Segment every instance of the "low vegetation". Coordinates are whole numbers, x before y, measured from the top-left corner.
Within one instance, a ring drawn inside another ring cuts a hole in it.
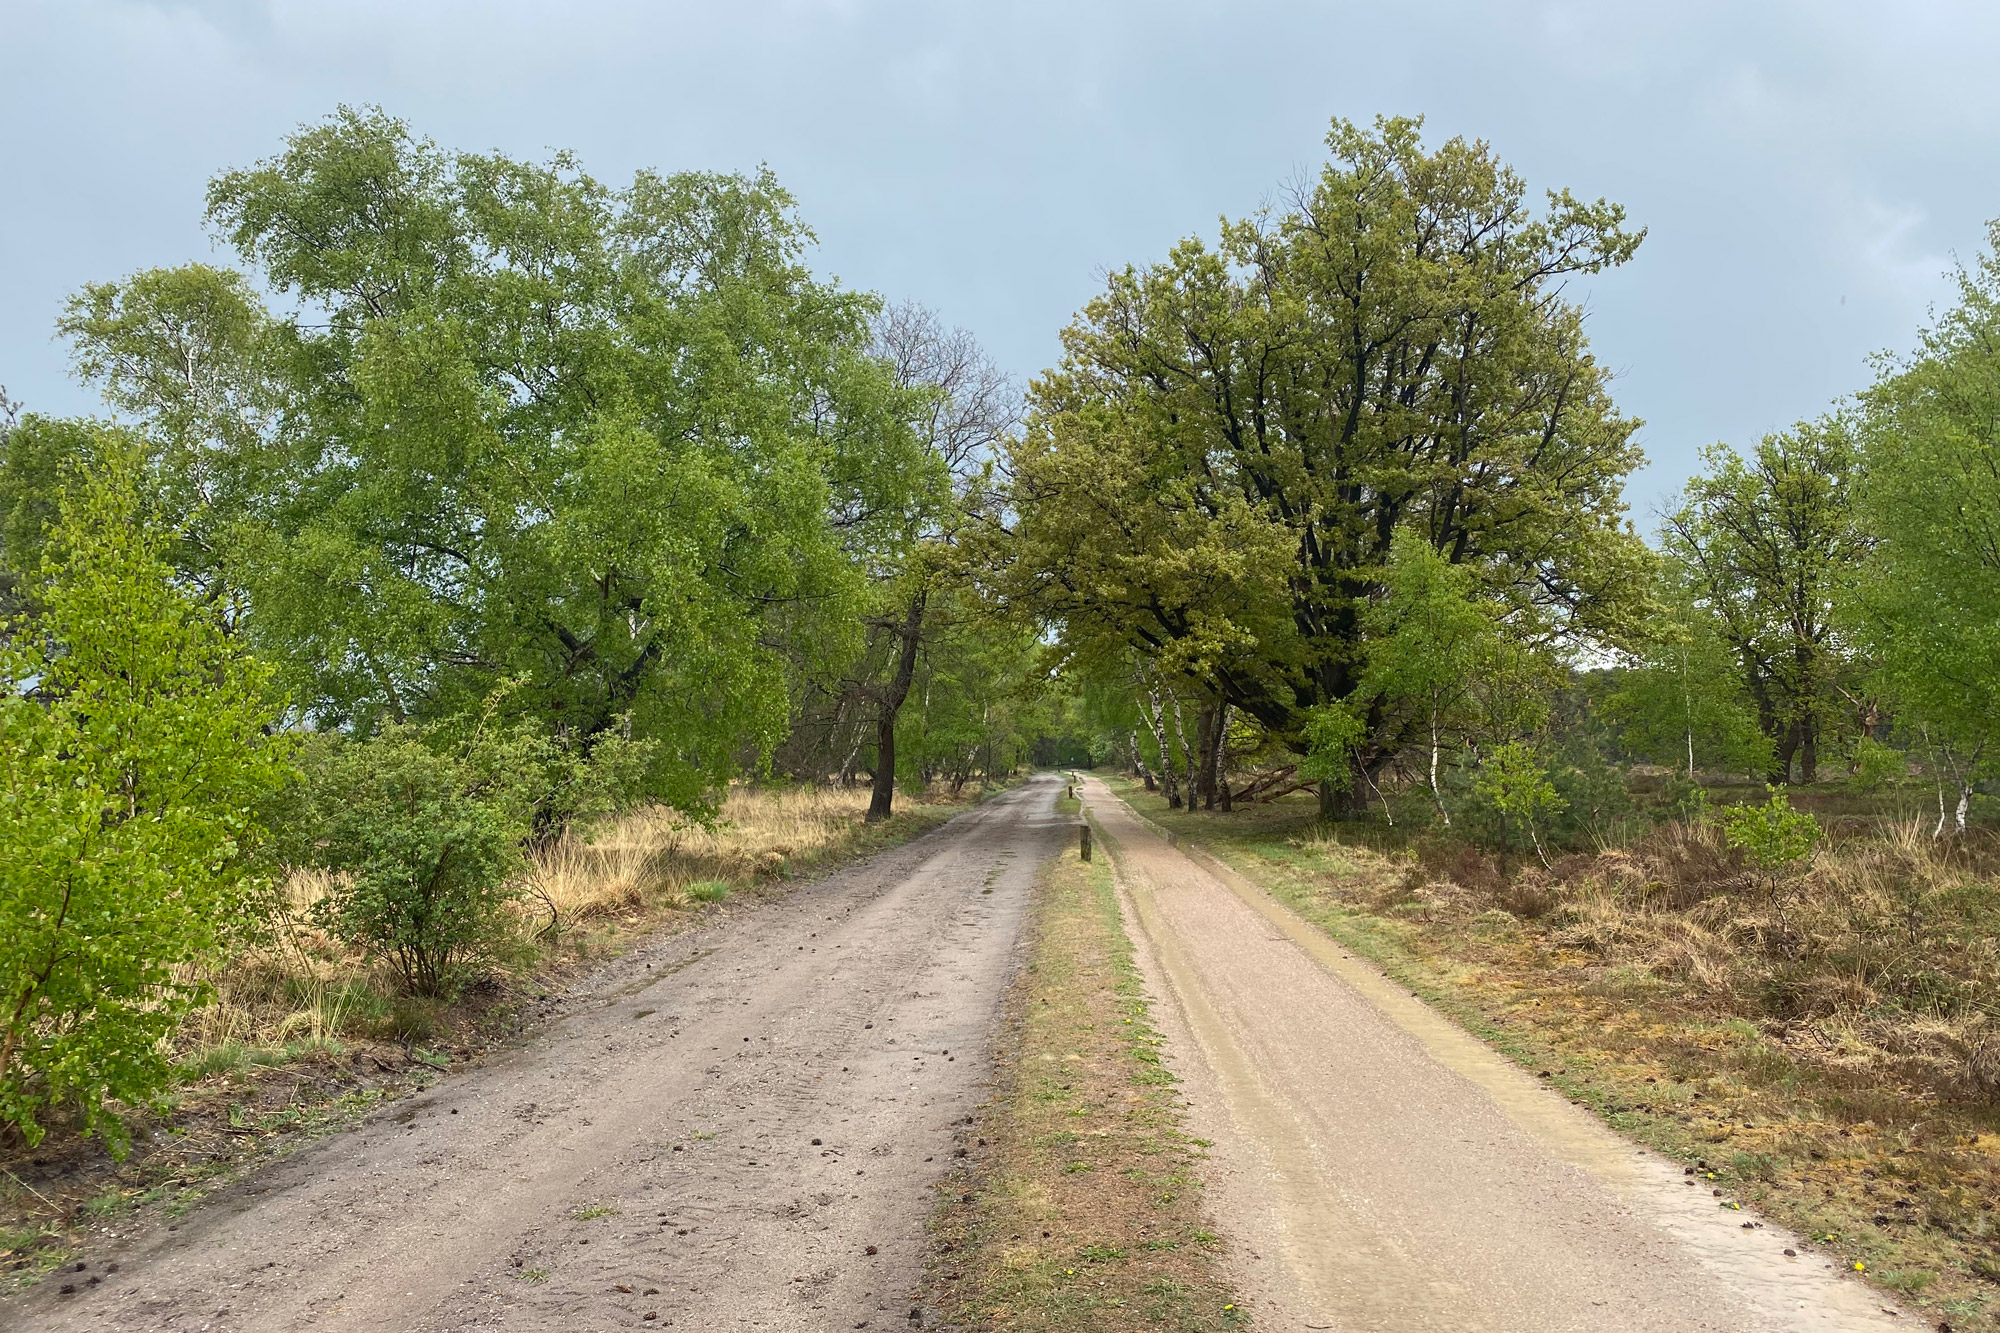
[[[1801,849],[1796,811],[1756,805],[1759,837],[1731,839],[1744,819],[1666,819],[1620,843],[1502,872],[1499,856],[1455,838],[1322,823],[1312,802],[1296,799],[1217,817],[1168,810],[1164,798],[1127,781],[1119,789],[1144,814],[1209,847],[1303,914],[1636,1138],[1689,1162],[1728,1200],[1759,1208],[1960,1331],[2000,1327],[2000,1081],[2000,843],[1987,834],[1940,847],[1927,823],[1890,816],[1827,818],[1831,835]]]
[[[89,1140],[59,1131],[31,1148],[18,1142],[0,1153],[0,1272],[27,1279],[61,1261],[87,1233],[126,1227],[131,1210],[152,1204],[177,1215],[221,1181],[347,1124],[536,1020],[570,981],[647,933],[684,929],[707,919],[702,909],[736,896],[781,892],[785,881],[894,844],[933,827],[982,792],[968,787],[955,802],[944,789],[906,801],[890,821],[866,822],[869,789],[740,787],[730,789],[713,824],[696,825],[658,808],[609,819],[588,839],[580,832],[528,852],[506,889],[496,923],[483,937],[477,981],[446,997],[412,993],[397,961],[353,942],[324,911],[339,887],[329,871],[294,872],[274,891],[259,939],[220,963],[180,969],[178,983],[207,993],[210,1002],[182,1013],[158,1048],[168,1073],[161,1101],[113,1107],[131,1130],[131,1152],[120,1161]]]
[[[20,1218],[66,1217],[76,1199],[43,1186],[94,1141],[164,1162],[154,1129],[207,1104],[218,1134],[130,1188],[193,1179],[247,1142],[427,1074],[620,938],[927,821],[923,793],[972,791],[1032,764],[1116,765],[1278,884],[1666,1147],[1721,1156],[1716,1175],[1965,1321],[1993,1272],[1987,1127],[2000,1103],[1993,787],[2000,774],[2000,240],[1957,273],[1956,302],[1856,395],[1783,433],[1708,450],[1650,545],[1630,523],[1623,488],[1642,454],[1588,338],[1580,284],[1635,261],[1645,234],[1616,203],[1534,190],[1484,141],[1425,142],[1420,120],[1331,125],[1324,165],[1271,206],[1149,263],[1115,266],[1063,334],[1061,359],[1022,393],[961,330],[813,273],[810,228],[770,172],[591,178],[577,160],[449,151],[377,108],[342,108],[208,185],[206,219],[234,268],[196,262],[84,286],[57,326],[111,419],[0,413],[0,1153],[33,1169],[9,1185]],[[1019,1267],[994,1259],[971,1289],[1032,1317],[1121,1319],[1148,1300],[1137,1273],[1169,1272],[1154,1307],[1213,1316],[1198,1269],[1123,1232],[1041,1250],[1021,1202]],[[1085,1066],[1129,1073],[1090,996],[1132,997],[1070,867],[1045,900],[1101,957],[1042,934],[1068,990],[1022,1018],[1024,1041],[1071,1041]],[[1180,1159],[1149,1092],[1104,1072],[1103,1098],[1016,1099],[1008,1170],[1047,1176],[1057,1112],[1100,1127],[1139,1181]],[[1047,1207],[1127,1207],[1103,1175],[1094,1193],[1049,1193]]]
[[[1000,1082],[993,1098],[967,1130],[968,1164],[944,1182],[932,1226],[931,1297],[953,1327],[1020,1330],[1222,1329],[1246,1322],[1218,1274],[1219,1240],[1205,1228],[1197,1170],[1204,1145],[1183,1135],[1175,1078],[1163,1068],[1105,861],[1086,864],[1071,849],[1050,866],[1034,904],[1033,956],[1009,997]]]

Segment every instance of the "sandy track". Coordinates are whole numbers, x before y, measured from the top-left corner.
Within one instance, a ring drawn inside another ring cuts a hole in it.
[[[1921,1328],[1780,1229],[1721,1207],[1706,1186],[1690,1186],[1680,1167],[1633,1145],[1441,1017],[1221,863],[1170,844],[1094,779],[1085,785],[1088,808],[1112,846],[1125,908],[1149,985],[1171,1000],[1157,1014],[1191,1103],[1191,1131],[1216,1142],[1208,1199],[1232,1245],[1232,1272],[1261,1329],[1555,1333],[1560,1330],[1665,1333]]]
[[[908,1328],[933,1183],[947,1172],[956,1133],[975,1104],[1036,869],[1063,837],[1054,778],[1039,778],[906,846],[690,933],[654,942],[610,967],[575,1013],[512,1052],[256,1177],[169,1232],[161,1228],[0,1308],[0,1329],[155,1330],[760,1329]],[[104,1272],[112,1261],[119,1270],[67,1297],[58,1284]]]

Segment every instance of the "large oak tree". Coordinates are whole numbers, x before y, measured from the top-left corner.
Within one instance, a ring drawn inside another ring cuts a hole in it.
[[[1625,262],[1639,243],[1618,206],[1554,192],[1539,213],[1528,206],[1526,185],[1482,144],[1455,139],[1427,151],[1415,120],[1385,119],[1368,131],[1337,121],[1328,138],[1333,160],[1282,207],[1224,226],[1217,245],[1186,239],[1161,262],[1117,272],[1065,333],[1063,363],[1033,387],[1031,425],[1009,458],[1017,514],[1001,594],[1050,625],[1072,657],[1113,661],[1135,646],[1301,746],[1312,710],[1341,704],[1368,723],[1355,763],[1378,767],[1402,740],[1392,715],[1366,687],[1369,617],[1396,534],[1408,531],[1466,570],[1518,638],[1541,643],[1616,633],[1640,599],[1647,559],[1623,517],[1622,481],[1639,459],[1634,422],[1615,410],[1565,282]]]

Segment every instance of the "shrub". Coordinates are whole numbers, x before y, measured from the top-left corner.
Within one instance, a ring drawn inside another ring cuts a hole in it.
[[[1853,756],[1854,767],[1847,780],[1850,789],[1862,793],[1874,793],[1901,780],[1907,776],[1907,762],[1902,752],[1864,735],[1856,743]]]
[[[520,843],[528,833],[533,807],[532,756],[517,736],[490,739],[480,730],[463,742],[442,745],[436,735],[414,726],[391,726],[368,740],[325,739],[312,756],[299,824],[314,839],[306,854],[312,863],[342,877],[316,909],[327,927],[344,940],[392,964],[405,991],[430,997],[449,993],[497,936],[500,914],[521,861]]]
[[[279,717],[264,670],[235,651],[207,609],[175,585],[162,555],[168,536],[144,523],[130,460],[113,448],[94,473],[74,477],[65,489],[45,557],[40,619],[10,625],[0,658],[0,976],[0,1120],[36,1142],[44,1108],[75,1104],[85,1125],[122,1152],[125,1132],[106,1102],[142,1103],[159,1095],[173,1074],[161,1040],[208,992],[179,978],[176,970],[211,957],[232,927],[246,919],[255,881],[250,855],[262,835],[255,812],[288,780],[291,744],[270,733]]]
[[[1365,726],[1343,702],[1318,706],[1308,710],[1303,732],[1309,750],[1298,764],[1298,775],[1310,781],[1344,791],[1353,783],[1352,753],[1364,734]]]
[[[1564,811],[1567,804],[1528,745],[1511,742],[1497,747],[1473,774],[1472,789],[1475,801],[1491,813],[1503,856],[1512,844],[1515,829],[1523,831],[1545,865],[1548,861],[1540,840],[1537,824]]]
[[[1717,816],[1729,845],[1743,852],[1774,881],[1808,856],[1823,834],[1815,817],[1809,812],[1792,810],[1785,794],[1772,788],[1767,804],[1760,806],[1732,806],[1721,811]]]

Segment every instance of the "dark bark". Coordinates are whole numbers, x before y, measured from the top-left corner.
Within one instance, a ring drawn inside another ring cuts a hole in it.
[[[898,714],[910,690],[920,642],[927,590],[920,590],[913,597],[897,631],[900,640],[896,671],[879,700],[877,720],[877,752],[870,806],[866,817],[868,822],[877,822],[891,817],[895,785],[895,733]]]
[[[1217,729],[1217,740],[1215,748],[1214,782],[1219,798],[1220,808],[1223,813],[1231,813],[1233,808],[1228,772],[1228,743],[1229,705],[1225,704],[1220,707]]]
[[[1774,785],[1790,785],[1793,760],[1799,749],[1801,738],[1801,725],[1795,721],[1783,732],[1775,751],[1775,761],[1768,780]]]
[[[1215,752],[1218,737],[1217,710],[1212,704],[1203,708],[1197,720],[1197,750],[1199,758],[1197,785],[1203,808],[1212,811],[1216,805]]]

